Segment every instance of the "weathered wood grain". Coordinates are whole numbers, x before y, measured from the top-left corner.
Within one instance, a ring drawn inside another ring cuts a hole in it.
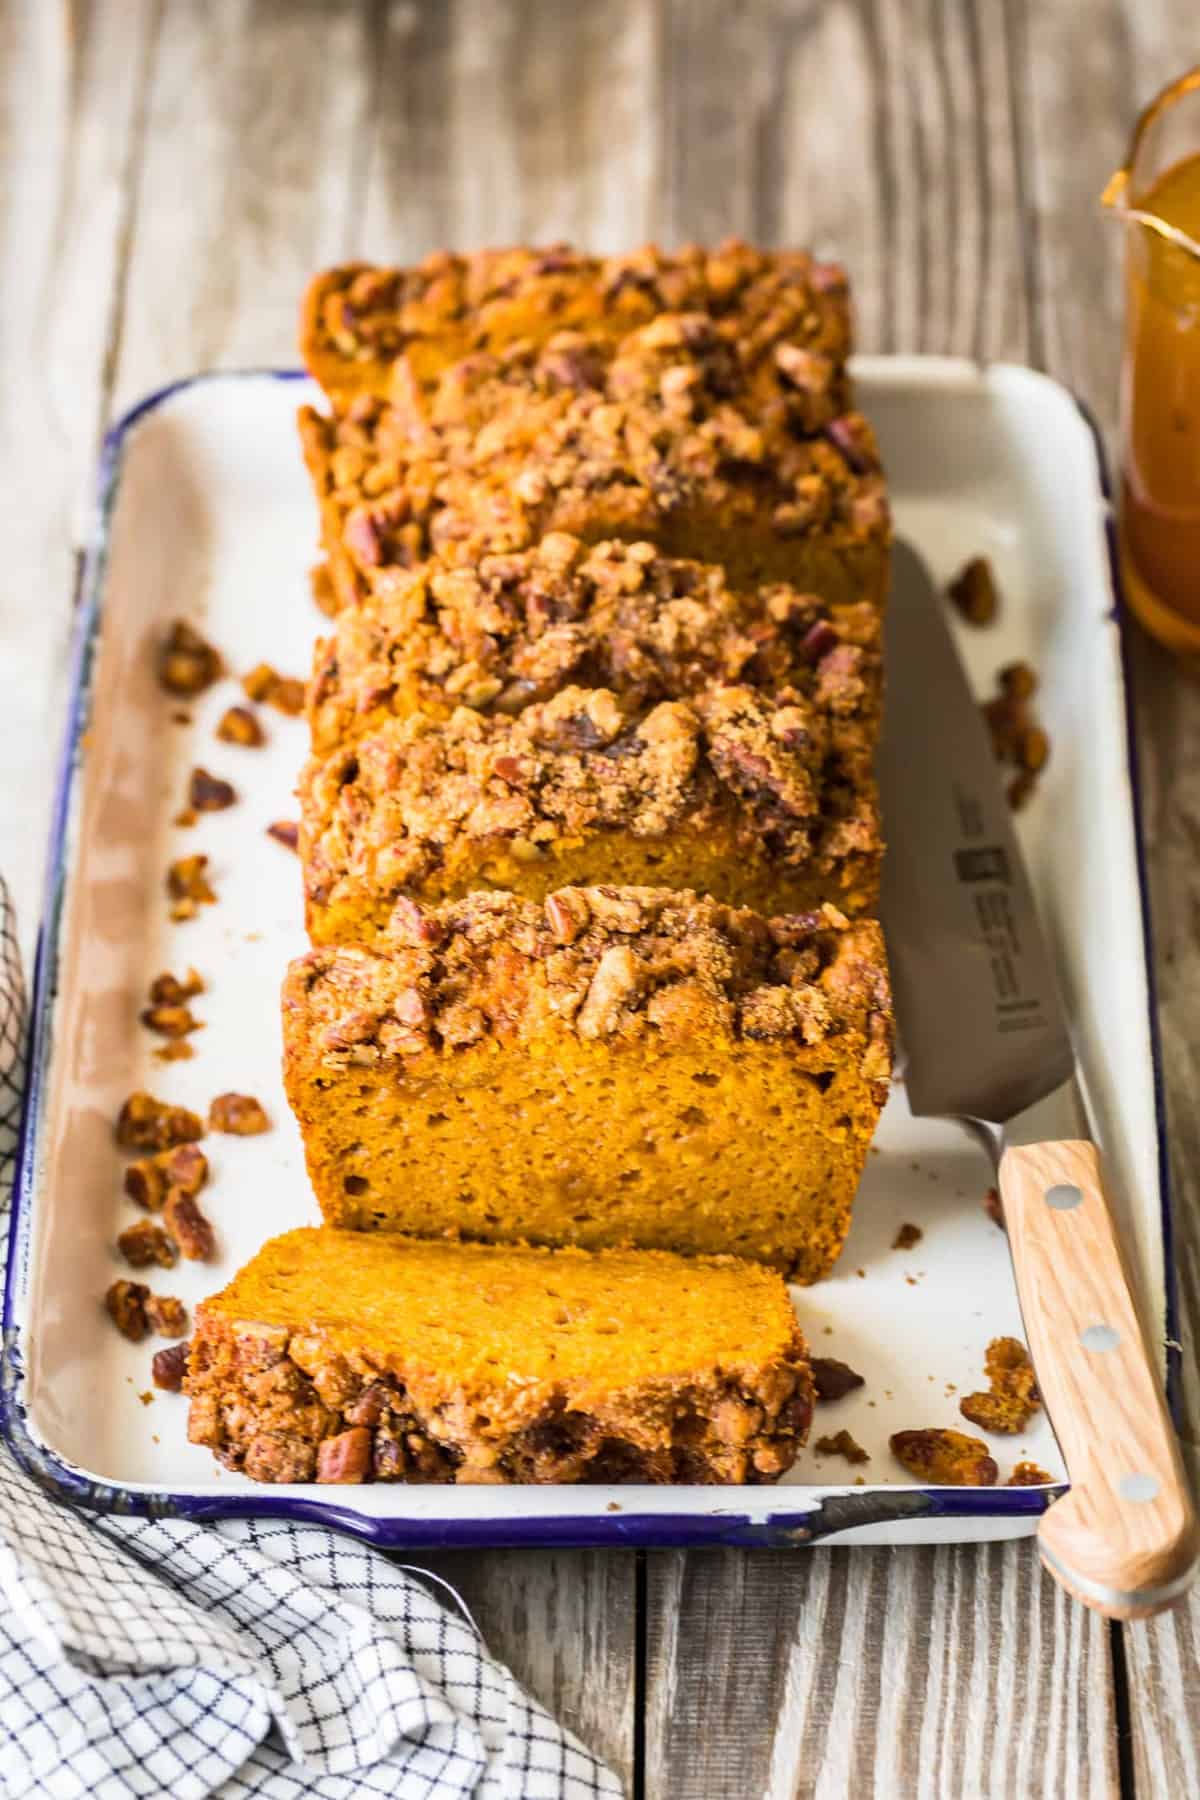
[[[374,112],[360,250],[383,259],[416,258],[437,247],[471,248],[490,243],[573,239],[592,249],[613,250],[642,242],[653,230],[658,156],[656,12],[649,0],[597,0],[586,6],[540,4],[538,0],[477,0],[443,6],[400,5],[389,8],[380,101]]]
[[[127,243],[129,170],[136,152],[142,79],[155,32],[156,0],[131,0],[118,19],[97,5],[8,5],[0,9],[0,151],[5,173],[0,189],[0,313],[3,323],[0,393],[0,523],[4,544],[4,579],[0,587],[0,629],[4,644],[4,778],[0,800],[0,845],[42,843],[46,837],[56,747],[64,701],[74,580],[73,533],[90,479],[104,407],[110,351]],[[24,950],[31,953],[40,902],[40,858],[11,857],[9,869]]]
[[[208,367],[294,362],[298,297],[313,268],[344,255],[353,232],[349,213],[371,84],[367,10],[355,0],[289,5],[286,0],[212,0],[203,6],[167,5],[146,89],[142,153],[131,193],[132,238],[117,360],[115,402],[118,409],[165,380]]]
[[[1113,1796],[1118,1792],[1107,1635],[1038,1570],[1027,1546],[992,1545],[931,1550],[818,1550],[791,1555],[706,1551],[655,1558],[652,1573],[646,1792],[656,1800],[760,1800],[862,1800],[866,1795],[1006,1800],[1011,1795]]]

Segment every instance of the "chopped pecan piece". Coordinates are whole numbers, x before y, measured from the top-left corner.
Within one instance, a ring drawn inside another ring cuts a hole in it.
[[[1054,1478],[1033,1461],[1020,1460],[1016,1463],[1006,1485],[1012,1487],[1047,1485],[1052,1483]]]
[[[364,1426],[355,1426],[321,1442],[317,1452],[316,1481],[322,1484],[352,1484],[364,1481],[371,1465],[372,1439],[371,1432]]]
[[[899,1228],[891,1248],[898,1250],[908,1250],[912,1248],[922,1240],[923,1234],[921,1228],[911,1222],[904,1222]]]
[[[170,1239],[164,1231],[146,1218],[124,1229],[117,1238],[117,1246],[122,1256],[132,1267],[141,1269],[156,1264],[165,1267],[172,1267],[176,1260],[176,1251]]]
[[[1000,692],[983,706],[996,760],[1015,766],[1017,772],[1007,787],[1009,803],[1015,811],[1023,807],[1036,791],[1037,779],[1049,760],[1050,742],[1048,735],[1033,717],[1030,702],[1038,686],[1036,674],[1028,664],[1014,663],[1000,669],[997,679]]]
[[[144,1026],[162,1036],[170,1038],[181,1038],[200,1028],[202,1022],[196,1019],[186,1004],[158,1004],[145,1008],[140,1015],[140,1021]]]
[[[1006,1227],[999,1193],[997,1187],[990,1187],[985,1192],[982,1203],[983,1209],[991,1221],[1002,1231],[1006,1231]]]
[[[190,696],[202,692],[220,677],[223,667],[219,653],[186,621],[176,620],[159,651],[158,676],[160,684],[167,692],[181,696]]]
[[[305,685],[300,679],[282,676],[269,664],[261,663],[242,678],[242,687],[248,699],[272,705],[289,716],[297,716],[304,711]]]
[[[189,806],[199,812],[221,811],[233,805],[236,800],[236,793],[232,785],[223,779],[214,776],[202,767],[198,766],[192,770],[189,785]]]
[[[169,867],[166,882],[168,894],[172,901],[170,915],[173,920],[180,921],[194,917],[200,904],[214,903],[216,898],[205,873],[208,862],[207,855],[197,854],[175,860]]]
[[[976,626],[987,626],[995,621],[999,608],[999,597],[990,565],[986,558],[977,557],[969,560],[948,588],[949,597],[965,620]]]
[[[155,1005],[178,1005],[205,992],[205,983],[195,969],[189,967],[186,976],[181,980],[169,972],[164,972],[155,977],[149,988],[149,1001]]]
[[[256,715],[247,707],[235,705],[226,710],[216,728],[216,736],[222,741],[245,747],[261,747],[266,741],[265,734]]]
[[[190,1043],[185,1039],[171,1039],[154,1051],[155,1059],[166,1063],[192,1059],[195,1053]]]
[[[126,1195],[148,1211],[160,1211],[169,1188],[176,1187],[186,1194],[194,1195],[203,1187],[208,1175],[207,1159],[194,1143],[185,1143],[152,1157],[133,1162],[126,1169],[124,1183]]]
[[[967,1419],[992,1433],[1015,1434],[1021,1432],[1034,1412],[1040,1407],[1040,1397],[1027,1349],[1018,1339],[1000,1336],[990,1342],[985,1353],[985,1370],[989,1383],[989,1391],[969,1394],[960,1401],[960,1410]]]
[[[852,1391],[864,1385],[864,1378],[840,1359],[813,1357],[811,1361],[812,1377],[818,1403],[828,1404],[839,1400]]]
[[[146,1335],[147,1323],[144,1304],[149,1294],[147,1286],[124,1279],[119,1279],[111,1284],[105,1295],[105,1306],[118,1330],[131,1342],[139,1342]]]
[[[998,1478],[998,1468],[982,1441],[947,1428],[925,1428],[894,1433],[890,1439],[890,1448],[897,1459],[916,1479],[942,1485],[993,1486]]]
[[[279,820],[271,823],[267,828],[267,835],[286,848],[294,851],[298,851],[299,827],[298,821],[288,820]]]
[[[150,1293],[143,1304],[149,1327],[162,1337],[181,1338],[187,1333],[187,1311],[182,1301],[175,1297]]]
[[[185,1108],[171,1105],[157,1099],[142,1090],[130,1095],[122,1107],[116,1125],[117,1141],[122,1147],[158,1151],[191,1142],[203,1137],[205,1128],[199,1117]]]
[[[184,1341],[156,1351],[152,1359],[152,1379],[156,1387],[171,1392],[180,1392],[186,1375],[189,1345]]]
[[[270,1120],[260,1102],[251,1096],[230,1092],[215,1097],[209,1108],[209,1128],[215,1131],[236,1135],[256,1135],[270,1130]]]
[[[862,1448],[847,1430],[843,1429],[836,1434],[819,1437],[814,1444],[815,1452],[820,1455],[840,1455],[853,1465],[863,1464],[870,1460],[869,1453]]]
[[[194,1197],[175,1187],[168,1191],[163,1205],[162,1214],[164,1225],[186,1260],[210,1261],[215,1253],[215,1238],[211,1224],[201,1211]]]

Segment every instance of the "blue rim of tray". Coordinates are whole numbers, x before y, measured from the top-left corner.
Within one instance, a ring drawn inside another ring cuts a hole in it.
[[[271,1517],[320,1522],[383,1548],[456,1547],[672,1547],[711,1544],[788,1548],[812,1545],[851,1528],[943,1518],[1016,1521],[1040,1513],[1067,1488],[1063,1482],[1040,1488],[893,1487],[838,1492],[755,1519],[732,1508],[710,1513],[636,1511],[630,1489],[631,1509],[593,1514],[441,1519],[381,1517],[314,1493],[145,1491],[96,1480],[57,1457],[31,1435],[21,1394],[23,1371],[16,1310],[28,1281],[37,1142],[49,1067],[72,798],[81,769],[111,525],[128,435],[147,414],[194,385],[211,381],[266,380],[297,383],[307,379],[302,370],[266,369],[203,372],[163,385],[132,406],[105,435],[99,460],[96,505],[80,578],[66,726],[55,786],[43,911],[35,961],[25,1083],[16,1153],[0,1358],[0,1429],[25,1472],[53,1497],[89,1511],[127,1516],[192,1518]],[[1165,1108],[1126,622],[1128,617],[1117,560],[1107,465],[1101,434],[1084,403],[1072,395],[1093,439],[1099,483],[1107,508],[1106,533],[1115,618],[1119,626],[1137,872],[1142,911],[1163,1238],[1168,1401],[1178,1422],[1181,1378]]]

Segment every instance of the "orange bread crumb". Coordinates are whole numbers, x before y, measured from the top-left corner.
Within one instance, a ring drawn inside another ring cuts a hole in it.
[[[213,1449],[223,1463],[261,1481],[642,1482],[763,1482],[787,1470],[807,1433],[813,1400],[804,1342],[780,1277],[733,1258],[689,1260],[661,1253],[601,1252],[421,1243],[388,1234],[300,1229],[270,1241],[223,1292],[199,1305],[188,1362],[189,1438]]]
[[[751,1256],[810,1282],[827,1272],[842,1246],[869,1141],[887,1092],[891,1052],[891,1008],[881,932],[873,921],[851,925],[833,910],[769,921],[684,891],[608,888],[558,891],[542,907],[510,895],[482,893],[429,910],[402,902],[382,947],[315,951],[293,963],[283,989],[285,1086],[303,1133],[309,1173],[327,1222],[348,1227],[592,1247],[623,1245]]]

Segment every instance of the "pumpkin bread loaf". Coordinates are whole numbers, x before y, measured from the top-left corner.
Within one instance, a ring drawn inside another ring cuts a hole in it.
[[[827,899],[853,915],[875,906],[883,852],[873,770],[874,719],[843,715],[797,688],[770,695],[739,686],[710,689],[630,715],[612,690],[569,687],[513,718],[459,708],[445,721],[418,714],[395,720],[307,767],[300,780],[302,856],[309,935],[315,944],[366,942],[385,930],[397,899],[436,901],[496,887],[540,900],[556,887],[604,882],[689,888],[767,913],[807,911]]]
[[[325,753],[381,725],[391,716],[446,716],[459,706],[512,715],[570,685],[612,688],[633,708],[683,698],[713,684],[741,684],[768,691],[798,686],[821,710],[877,728],[881,685],[881,615],[868,601],[833,607],[782,582],[748,591],[731,588],[721,567],[661,556],[653,544],[610,541],[593,547],[560,532],[527,551],[486,555],[473,564],[404,571],[360,607],[343,609],[331,636],[318,642],[308,698],[313,749]]]
[[[225,1290],[198,1307],[188,1363],[189,1437],[253,1479],[272,1482],[764,1482],[787,1470],[804,1441],[813,1405],[806,1350],[784,1284],[776,1274],[732,1258],[690,1260],[664,1253],[598,1252],[419,1242],[389,1234],[299,1229],[269,1242]]]
[[[468,563],[486,550],[524,549],[560,529],[595,543],[610,537],[653,541],[664,554],[724,564],[734,584],[783,579],[832,600],[883,599],[891,525],[877,446],[865,418],[847,407],[837,367],[815,355],[800,364],[745,362],[703,315],[666,315],[631,335],[610,355],[575,335],[536,354],[526,347],[507,363],[480,357],[446,371],[432,396],[403,407],[364,396],[330,418],[304,407],[299,415],[302,443],[320,505],[322,535],[337,603],[356,604],[391,574],[434,556]]]
[[[499,354],[526,343],[539,347],[563,331],[589,331],[601,341],[616,341],[665,312],[701,312],[724,332],[744,342],[793,345],[843,364],[852,346],[848,284],[842,267],[794,250],[764,252],[732,239],[711,250],[691,247],[668,253],[652,245],[631,254],[600,258],[561,245],[486,250],[465,256],[440,251],[413,268],[389,268],[357,263],[333,268],[314,277],[303,298],[300,349],[311,374],[331,396],[347,399],[366,392],[385,399],[436,379],[445,367],[471,354]]]
[[[809,1283],[828,1272],[845,1239],[854,1194],[891,1073],[891,1008],[881,932],[874,921],[851,924],[833,908],[769,920],[691,893],[655,888],[564,888],[540,906],[512,895],[479,893],[429,910],[403,901],[383,946],[316,950],[291,965],[283,993],[285,1086],[304,1138],[308,1170],[327,1223],[359,1229],[596,1247],[619,1245],[745,1255]]]

